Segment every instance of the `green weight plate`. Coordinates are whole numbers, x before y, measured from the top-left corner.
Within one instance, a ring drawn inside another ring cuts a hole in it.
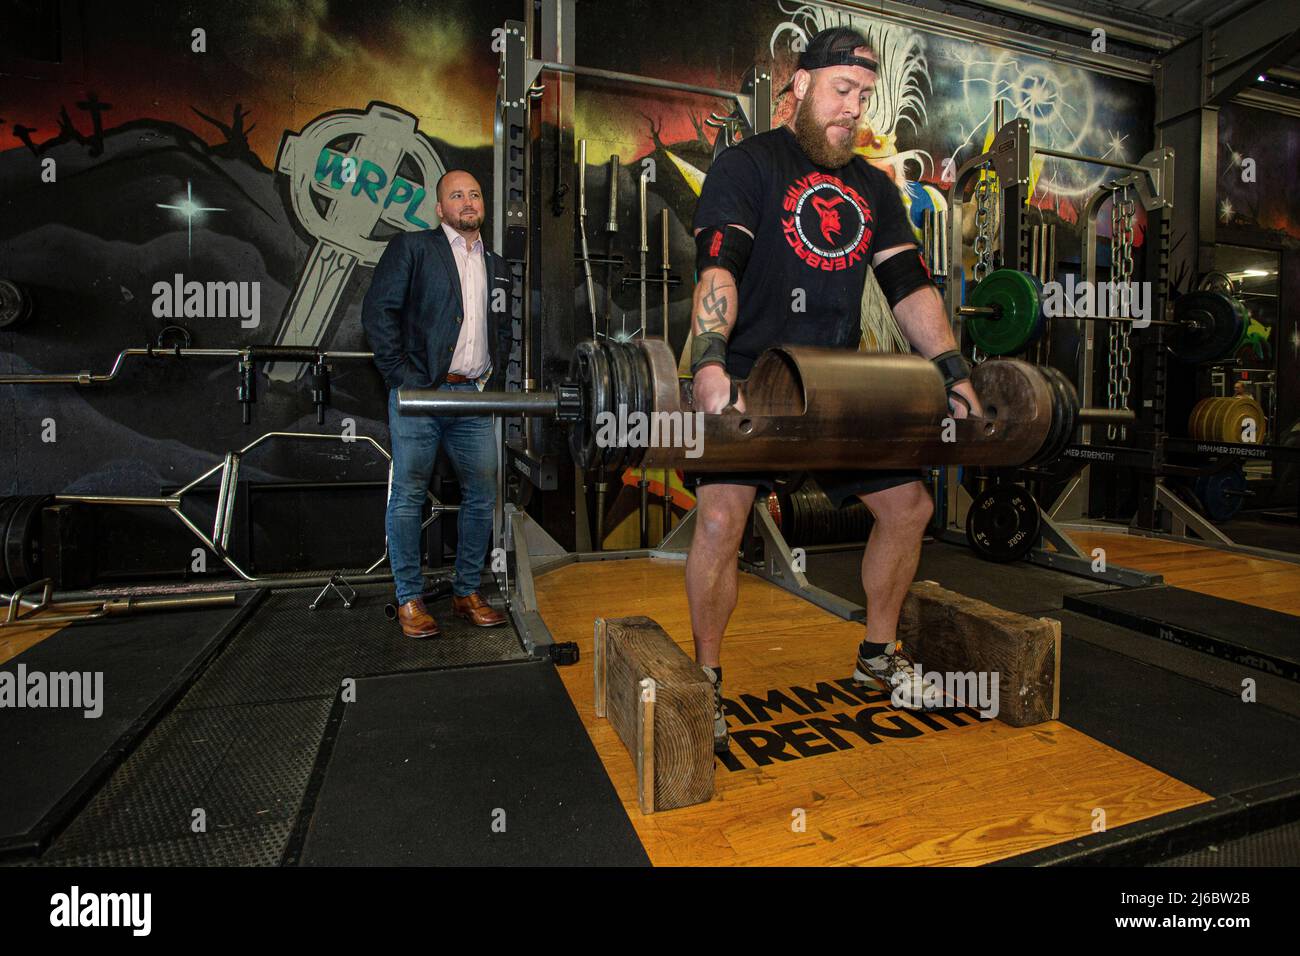
[[[1042,287],[1034,276],[1017,270],[1001,269],[988,274],[971,292],[968,305],[995,308],[996,314],[968,317],[966,326],[975,345],[988,355],[1007,355],[1020,352],[1041,334],[1045,320],[1042,310]]]

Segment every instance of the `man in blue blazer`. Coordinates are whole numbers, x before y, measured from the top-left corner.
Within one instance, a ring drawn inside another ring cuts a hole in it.
[[[422,510],[440,444],[445,446],[460,480],[461,492],[453,598],[453,612],[480,627],[501,625],[506,618],[484,600],[478,589],[491,533],[496,493],[497,451],[491,417],[443,417],[399,414],[396,389],[403,387],[474,391],[491,384],[501,389],[509,353],[511,277],[505,260],[487,249],[479,233],[485,218],[481,186],[467,170],[450,170],[437,181],[435,211],[441,224],[428,230],[401,233],[391,239],[379,261],[363,303],[362,324],[388,392],[393,471],[386,516],[388,552],[396,588],[399,623],[407,637],[436,637],[440,630],[421,599],[423,587],[420,541]]]

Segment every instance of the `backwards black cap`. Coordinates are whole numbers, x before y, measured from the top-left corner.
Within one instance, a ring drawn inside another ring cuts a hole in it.
[[[799,57],[796,69],[813,70],[821,68],[844,65],[863,67],[874,72],[878,71],[878,63],[872,59],[855,55],[854,49],[870,46],[860,32],[847,27],[836,27],[822,30],[813,36]],[[793,75],[778,94],[787,93],[793,86]]]

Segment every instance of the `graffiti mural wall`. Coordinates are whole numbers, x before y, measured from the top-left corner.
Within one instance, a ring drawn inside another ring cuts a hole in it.
[[[62,60],[37,71],[6,62],[0,123],[0,273],[32,288],[39,315],[21,328],[0,331],[0,369],[6,372],[108,371],[119,349],[154,342],[168,326],[181,326],[199,347],[295,344],[364,351],[358,313],[371,268],[395,231],[435,226],[432,186],[444,168],[466,166],[492,194],[492,138],[497,59],[491,31],[526,8],[514,0],[423,0],[350,4],[320,0],[253,0],[185,5],[131,0],[84,6],[84,20],[65,32]],[[776,90],[789,78],[800,44],[820,27],[847,22],[877,43],[882,66],[877,93],[858,130],[858,151],[893,176],[916,228],[925,209],[946,204],[946,175],[991,138],[995,102],[1032,122],[1036,144],[1133,161],[1151,147],[1151,89],[1074,66],[880,20],[783,0],[742,0],[711,5],[704,31],[699,4],[577,3],[579,63],[734,89],[750,65],[770,63]],[[124,366],[116,384],[96,387],[0,387],[0,494],[58,491],[148,494],[190,479],[263,430],[339,431],[350,418],[357,431],[386,441],[380,381],[367,362],[337,364],[326,423],[318,427],[302,365],[287,362],[259,369],[252,426],[241,425],[234,362],[142,362]],[[727,110],[721,101],[578,79],[574,129],[590,143],[591,189],[603,197],[599,164],[616,153],[624,164],[624,209],[635,215],[633,170],[653,158],[652,214],[669,209],[674,261],[686,279],[673,290],[671,334],[678,349],[685,339],[693,247],[686,230],[718,138],[709,113]],[[1061,257],[1077,257],[1078,212],[1105,170],[1051,160],[1034,165],[1034,206],[1043,221],[1062,224]],[[332,452],[275,450],[246,465],[259,480],[310,476],[374,477],[382,466]],[[636,289],[619,285],[614,296],[620,312],[636,309]],[[634,229],[623,229],[623,254],[635,257]],[[43,441],[47,418],[56,422],[57,441]],[[790,104],[775,103],[775,122],[784,122]]]

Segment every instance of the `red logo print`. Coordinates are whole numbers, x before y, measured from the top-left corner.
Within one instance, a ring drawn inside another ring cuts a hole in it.
[[[782,204],[785,215],[781,220],[784,235],[794,254],[808,266],[821,271],[843,271],[853,269],[866,258],[873,234],[873,217],[871,208],[862,194],[835,175],[813,172],[793,180],[786,189]]]
[[[721,229],[716,230],[710,245],[709,258],[716,258],[718,256],[723,237],[723,233]]]
[[[822,236],[829,243],[834,243],[834,237],[841,231],[841,225],[839,213],[835,208],[845,201],[843,196],[837,196],[831,201],[815,195],[812,199],[812,205],[820,218],[820,228]]]

